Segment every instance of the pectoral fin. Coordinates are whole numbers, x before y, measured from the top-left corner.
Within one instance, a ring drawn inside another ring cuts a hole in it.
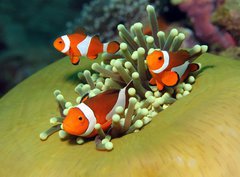
[[[71,63],[74,65],[77,65],[78,64],[80,60],[78,56],[70,56]]]
[[[162,91],[164,87],[164,85],[163,84],[156,81],[157,87],[159,91]]]
[[[156,85],[156,80],[153,78],[151,78],[149,82],[150,85]]]
[[[162,80],[163,84],[167,86],[173,86],[177,85],[177,84],[180,79],[177,73],[173,71],[165,71],[164,73],[163,71]]]
[[[85,102],[89,97],[89,93],[88,93],[84,95],[81,100],[80,103]]]
[[[70,60],[73,65],[77,65],[78,64],[80,60],[79,61],[79,56],[76,56],[72,50],[70,46],[69,53]]]

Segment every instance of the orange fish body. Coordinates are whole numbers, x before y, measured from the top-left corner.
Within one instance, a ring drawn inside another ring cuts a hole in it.
[[[109,90],[95,96],[96,97],[88,98],[87,97],[78,105],[70,109],[66,117],[63,122],[63,130],[72,135],[80,136],[90,138],[88,137],[93,137],[97,135],[97,132],[94,127],[98,122],[103,130],[103,131],[107,131],[110,127],[112,122],[112,117],[115,113],[116,106],[121,106],[125,108],[128,106],[128,101],[129,97],[127,93],[127,86],[120,90]]]
[[[176,51],[178,52],[159,51],[155,50],[155,51],[148,55],[146,59],[149,70],[152,76],[152,80],[151,78],[150,83],[152,85],[157,85],[157,87],[160,91],[164,89],[164,85],[170,87],[175,86],[180,82],[184,81],[186,79],[190,72],[193,72],[199,69],[199,65],[195,63],[191,63],[190,58],[191,58],[188,52],[184,50]]]
[[[55,40],[53,44],[56,49],[61,52],[69,56],[72,63],[72,64],[77,65],[81,59],[78,59],[82,56],[86,56],[90,59],[96,59],[98,56],[98,54],[103,52],[114,53],[118,51],[119,49],[119,43],[115,41],[114,41],[107,43],[102,43],[97,35],[96,35],[92,37],[87,35],[83,32],[81,31],[80,33],[70,34],[59,37]]]

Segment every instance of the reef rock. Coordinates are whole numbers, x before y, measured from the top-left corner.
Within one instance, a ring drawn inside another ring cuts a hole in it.
[[[71,33],[77,29],[82,27],[91,35],[95,35],[97,31],[101,35],[101,39],[106,41],[118,38],[117,37],[117,25],[121,23],[128,27],[134,23],[140,21],[146,21],[145,7],[149,4],[149,0],[141,0],[137,1],[133,0],[92,0],[89,4],[85,4],[79,15],[71,22],[67,22],[67,33]],[[159,8],[159,1],[153,1],[153,4]],[[100,7],[102,8],[95,8]]]
[[[240,44],[240,1],[238,0],[226,0],[223,5],[219,6],[213,14],[212,19],[213,23],[224,28],[226,30],[230,32],[234,37],[236,41]]]
[[[220,55],[226,57],[230,57],[234,59],[240,60],[240,47],[231,47],[219,53]]]
[[[178,4],[179,8],[184,12],[186,12],[187,16],[190,18],[197,37],[204,42],[210,44],[214,44],[219,46],[222,48],[227,48],[236,45],[234,40],[233,38],[227,31],[223,30],[212,24],[211,20],[211,16],[213,12],[215,9],[216,5],[220,4],[220,2],[218,2],[223,0],[201,0],[197,1],[189,0],[172,0],[171,2],[176,5]]]

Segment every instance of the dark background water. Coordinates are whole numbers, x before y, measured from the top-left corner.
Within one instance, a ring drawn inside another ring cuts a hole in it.
[[[22,80],[43,67],[55,61],[63,56],[53,48],[52,43],[56,37],[65,33],[66,33],[66,26],[67,22],[72,21],[80,12],[84,3],[88,1],[80,0],[33,0],[29,1],[21,0],[1,0],[0,3],[0,77],[0,96],[7,92],[11,88]]]

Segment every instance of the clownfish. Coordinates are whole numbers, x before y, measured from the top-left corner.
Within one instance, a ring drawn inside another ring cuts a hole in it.
[[[110,42],[106,43],[102,43],[97,35],[91,37],[91,36],[86,35],[83,31],[79,31],[78,33],[70,34],[59,37],[55,40],[53,44],[56,49],[61,52],[69,56],[72,64],[76,65],[79,63],[81,55],[82,56],[86,56],[90,59],[92,60],[97,58],[99,53],[105,52],[112,53],[116,53],[119,49],[119,43],[115,41]]]
[[[155,50],[155,51],[148,55],[146,59],[149,70],[152,76],[152,77],[149,83],[152,85],[157,85],[158,90],[163,90],[164,86],[172,87],[177,85],[178,83],[183,81],[186,79],[190,72],[194,72],[198,70],[200,68],[199,64],[195,63],[192,63],[192,61],[190,55],[187,51],[183,50],[180,50],[176,52],[161,51]]]
[[[106,91],[95,96],[90,98],[86,95],[80,103],[80,104],[75,107],[71,108],[70,109],[66,117],[63,122],[63,130],[72,135],[80,136],[90,138],[88,137],[93,137],[97,135],[97,132],[94,127],[98,122],[103,130],[103,131],[107,131],[111,127],[112,121],[112,117],[115,113],[116,107],[121,106],[125,109],[128,105],[129,96],[127,91],[129,86],[129,84],[120,90],[113,89]]]

